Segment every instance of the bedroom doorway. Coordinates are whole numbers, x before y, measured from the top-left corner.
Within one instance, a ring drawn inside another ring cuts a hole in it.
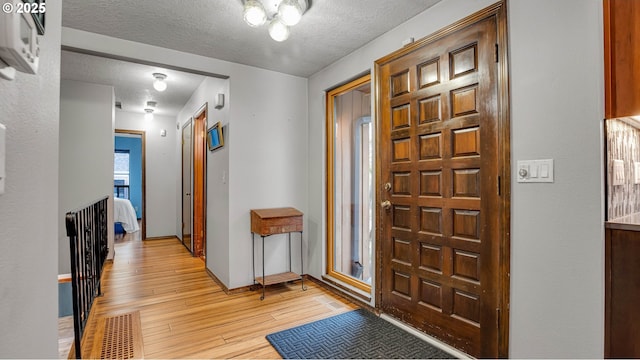
[[[133,207],[137,219],[140,224],[141,238],[142,240],[146,239],[146,199],[145,176],[146,172],[145,159],[145,131],[116,129],[114,136],[114,197],[128,199]]]

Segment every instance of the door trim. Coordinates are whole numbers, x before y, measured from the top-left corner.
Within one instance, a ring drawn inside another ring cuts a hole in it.
[[[371,84],[371,74],[368,73],[326,92],[326,98],[325,108],[326,120],[326,144],[325,148],[327,161],[326,164],[326,215],[327,219],[326,226],[326,263],[325,274],[330,277],[349,285],[369,294],[371,294],[371,285],[359,279],[353,278],[338,271],[334,270],[334,256],[336,252],[335,247],[335,184],[335,168],[336,162],[334,157],[335,149],[335,134],[334,98],[367,83]]]
[[[181,234],[180,239],[184,246],[191,252],[193,247],[193,199],[191,194],[191,201],[189,202],[191,217],[189,228],[191,238],[189,248],[184,243],[184,200],[183,198],[185,193],[184,174],[184,131],[187,126],[191,125],[190,137],[190,141],[193,142],[193,117],[191,117],[180,127],[181,143],[181,170],[182,174],[181,181]],[[193,154],[190,154],[189,161],[190,183],[188,183],[190,194],[193,192],[193,178],[192,180],[193,172]],[[190,150],[193,150],[193,144],[191,144]]]
[[[202,258],[206,262],[206,212],[207,208],[206,204],[207,194],[207,153],[206,134],[208,119],[208,103],[206,103],[193,115],[192,130],[192,159],[193,163],[192,168],[192,185],[193,183],[192,194],[192,252],[193,256]],[[198,146],[200,147],[202,159],[202,178],[200,179],[202,183],[202,188],[198,190],[196,186],[198,181],[196,171]],[[198,128],[197,123],[202,122],[202,130],[201,134],[197,134]],[[201,241],[200,248],[195,244],[197,239]],[[201,198],[198,195],[197,190],[202,191]],[[199,208],[195,205],[199,205],[202,209],[201,211],[195,211]],[[195,220],[200,217],[199,223]],[[202,226],[201,230],[196,225]],[[196,235],[199,230],[200,235]],[[196,252],[200,249],[201,253]]]
[[[117,134],[126,134],[137,135],[141,136],[142,179],[141,178],[142,184],[141,183],[142,192],[142,217],[141,236],[141,240],[146,240],[146,226],[148,217],[146,207],[146,132],[139,130],[134,130],[114,129],[114,136],[117,136]]]
[[[494,4],[390,54],[375,61],[374,66],[375,83],[374,88],[375,104],[376,138],[380,140],[380,114],[384,111],[380,107],[381,90],[378,76],[382,66],[444,37],[478,22],[495,17],[497,29],[497,53],[496,57],[497,77],[497,120],[498,154],[499,180],[495,190],[499,192],[498,234],[500,238],[499,270],[497,287],[500,289],[498,315],[498,357],[509,357],[509,318],[510,296],[510,230],[511,212],[510,201],[511,193],[510,120],[507,17],[506,0]],[[375,298],[376,308],[380,308],[382,297],[382,240],[383,231],[380,223],[384,209],[376,202],[376,289]],[[380,154],[381,149],[376,145],[376,182],[377,186],[376,199],[382,199]]]

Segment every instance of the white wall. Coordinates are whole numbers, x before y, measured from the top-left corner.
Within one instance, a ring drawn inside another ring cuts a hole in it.
[[[598,0],[535,1],[510,0],[508,4],[510,55],[512,130],[512,178],[516,180],[515,163],[518,159],[555,158],[555,184],[512,184],[512,231],[510,356],[515,358],[544,357],[603,357],[604,270],[602,176],[600,121],[603,117],[602,3]],[[309,203],[308,220],[311,272],[316,277],[323,275],[324,239],[324,91],[370,68],[375,60],[401,47],[402,40],[413,36],[416,40],[491,4],[493,0],[445,0],[309,78]]]
[[[82,208],[106,196],[110,196],[108,203],[109,224],[113,221],[113,159],[114,143],[113,139],[114,119],[114,90],[111,86],[66,80],[62,80],[60,85],[59,170],[59,210],[58,214],[59,224],[59,274],[71,273],[69,243],[64,222],[65,213]],[[109,258],[113,258],[113,226],[108,226]]]
[[[229,91],[228,80],[216,78],[206,78],[185,105],[177,117],[180,128],[176,130],[176,141],[174,150],[177,154],[181,154],[181,145],[182,127],[207,104],[207,128],[218,122],[222,123],[225,139],[224,146],[214,152],[207,151],[207,163],[206,186],[207,190],[206,231],[206,266],[213,273],[225,284],[229,284],[229,274],[230,264],[229,249],[230,245],[229,240],[229,151],[231,144],[228,132],[229,120]],[[182,174],[181,161],[176,166],[178,213],[175,226],[177,232],[180,236],[182,231],[181,220],[181,188]],[[215,109],[215,101],[219,92],[225,95],[225,106],[221,109]]]
[[[174,224],[178,214],[176,210],[176,178],[173,174],[180,161],[179,154],[175,152],[176,134],[176,123],[174,117],[155,115],[153,120],[149,121],[144,120],[144,114],[123,111],[117,110],[115,114],[115,128],[122,130],[132,130],[145,131],[145,155],[146,175],[145,179],[146,201],[146,213],[144,217],[146,224],[146,238],[173,236],[177,234]],[[160,133],[162,129],[166,130],[166,136],[162,137]]]
[[[57,306],[58,241],[58,154],[59,89],[61,4],[56,1],[47,3],[46,34],[40,39],[41,51],[38,75],[17,73],[15,81],[0,80],[0,122],[7,127],[6,142],[6,192],[0,196],[0,240],[2,244],[0,255],[0,355],[4,358],[57,358]]]
[[[229,233],[231,267],[229,287],[234,288],[252,284],[250,216],[250,209],[282,207],[293,207],[307,214],[307,153],[307,79],[249,67],[245,71],[235,73],[230,80],[231,101],[229,179],[230,196]],[[266,274],[286,271],[286,260],[285,235],[269,237],[265,252]],[[293,271],[299,271],[299,247],[298,234],[293,239]],[[256,250],[256,269],[260,267],[259,254]]]
[[[604,355],[604,211],[602,175],[603,164],[601,122],[604,117],[602,1],[596,0],[532,1],[520,0],[509,2],[512,121],[512,178],[516,179],[515,160],[555,158],[555,184],[513,184],[512,189],[512,209],[511,356],[516,357],[540,357],[599,358]]]

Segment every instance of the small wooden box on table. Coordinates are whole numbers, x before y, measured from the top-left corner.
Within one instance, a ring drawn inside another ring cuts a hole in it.
[[[302,289],[306,290],[302,276],[303,272],[303,213],[294,208],[288,207],[284,208],[254,209],[250,211],[251,217],[252,247],[252,258],[254,283],[262,285],[262,293],[261,300],[263,300],[265,295],[265,286],[270,285],[297,280],[301,280],[302,284]],[[268,275],[265,276],[265,262],[264,258],[265,238],[277,234],[284,234],[288,233],[289,257],[289,271],[283,273]],[[298,274],[291,271],[291,232],[300,232],[300,249],[301,273]],[[256,278],[255,263],[255,234],[261,235],[262,243],[262,276]]]

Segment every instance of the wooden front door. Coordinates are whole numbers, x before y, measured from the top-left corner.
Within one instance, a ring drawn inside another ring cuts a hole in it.
[[[507,125],[499,103],[500,65],[498,31],[502,6],[486,10],[420,42],[376,62],[378,76],[379,152],[378,228],[379,270],[379,303],[382,310],[476,357],[506,356],[506,344],[499,345],[504,291],[508,297],[508,260],[505,267],[503,240],[508,245],[504,211],[509,211],[500,177],[508,166],[504,151],[500,130]]]

